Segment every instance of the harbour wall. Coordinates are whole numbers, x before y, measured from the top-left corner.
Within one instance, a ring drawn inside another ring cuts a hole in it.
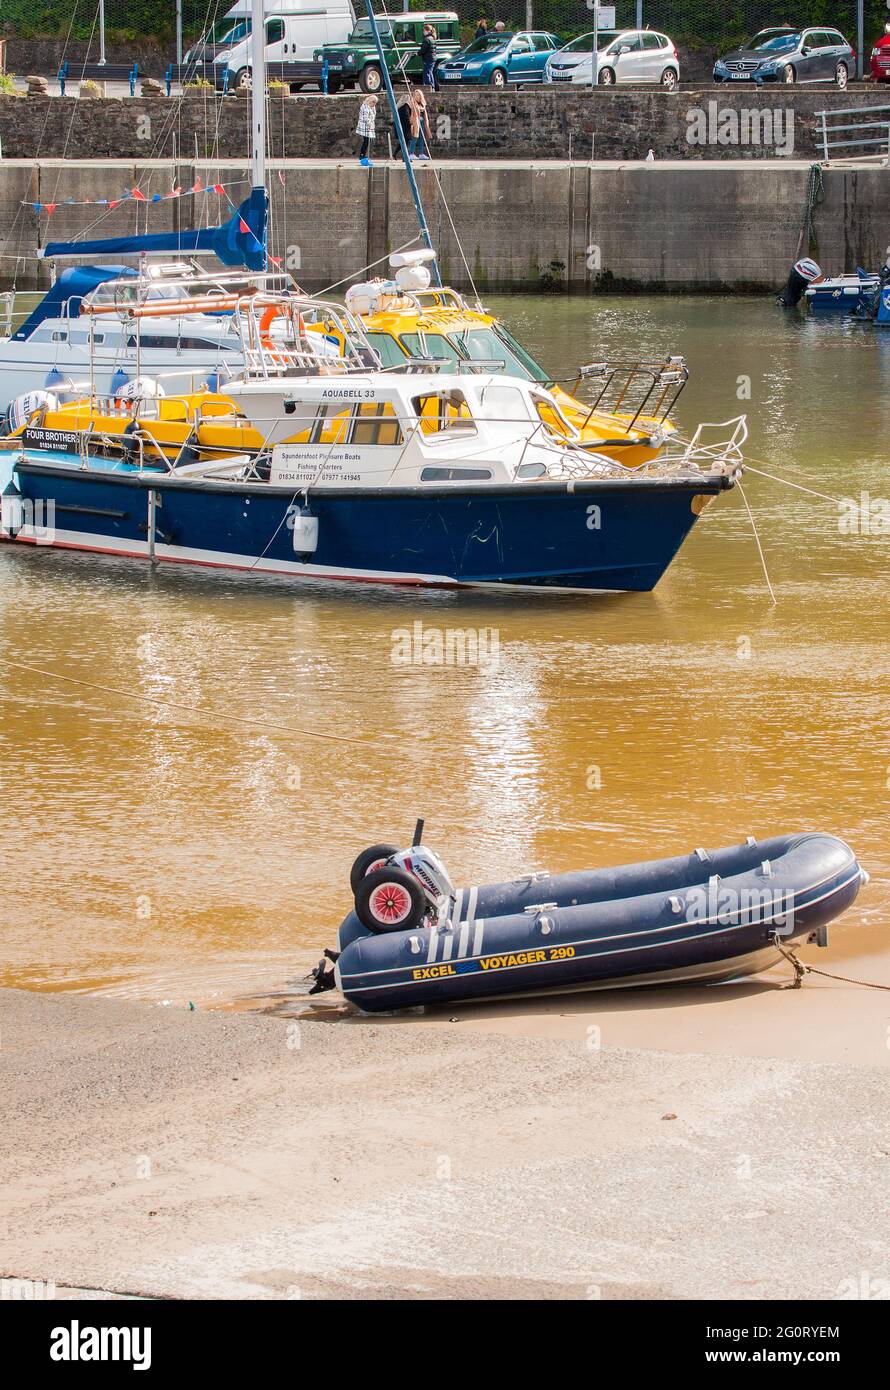
[[[804,162],[583,163],[527,161],[449,162],[436,168],[419,166],[417,176],[446,281],[462,288],[589,293],[766,291],[780,287],[797,252],[812,185],[811,167]],[[227,206],[216,194],[180,197],[151,204],[153,195],[222,181],[234,202],[244,196],[250,183],[244,161],[0,161],[0,278],[22,289],[47,283],[48,267],[36,257],[48,238],[61,241],[85,232],[104,237],[185,227],[227,215]],[[269,176],[272,248],[307,290],[319,290],[356,275],[417,236],[417,225],[402,165],[379,163],[371,170],[335,161],[272,161]],[[890,181],[884,168],[826,168],[812,214],[814,236],[807,249],[829,270],[880,264],[886,254],[890,223]],[[149,201],[127,200],[114,209],[84,205],[86,199],[114,199],[137,186]],[[56,204],[51,220],[32,203]]]
[[[887,96],[864,87],[842,93],[826,87],[755,89],[745,83],[745,91],[737,87],[685,87],[672,94],[657,88],[564,88],[550,85],[507,90],[464,87],[430,94],[433,146],[438,160],[491,158],[534,159],[638,159],[652,150],[657,159],[782,158],[815,159],[819,151],[819,111],[847,108],[867,109],[885,102]],[[236,95],[220,98],[210,89],[194,89],[180,100],[146,96],[79,99],[73,96],[0,97],[0,148],[6,158],[133,158],[160,157],[239,158],[249,149],[249,101]],[[361,92],[323,98],[319,94],[270,97],[267,136],[272,156],[309,158],[346,157],[353,153]],[[376,154],[381,155],[396,134],[384,102],[378,107]]]

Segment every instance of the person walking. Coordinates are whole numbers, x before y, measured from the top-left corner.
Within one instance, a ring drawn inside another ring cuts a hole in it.
[[[423,35],[420,50],[420,56],[423,67],[423,85],[435,89],[436,85],[435,72],[436,47],[434,30],[430,24],[424,24],[423,29]]]
[[[410,150],[412,135],[411,125],[412,121],[413,103],[410,91],[405,93],[398,106],[397,113],[405,143],[406,149]]]
[[[362,167],[372,167],[369,155],[371,142],[375,137],[376,110],[378,99],[376,95],[368,95],[360,106],[356,134],[361,137],[359,161]]]
[[[411,123],[411,139],[409,145],[409,158],[428,162],[430,158],[428,143],[431,137],[428,107],[422,87],[415,87],[412,96]],[[418,141],[421,148],[418,153]]]

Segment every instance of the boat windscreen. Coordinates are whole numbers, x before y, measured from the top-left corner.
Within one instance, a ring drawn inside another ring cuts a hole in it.
[[[504,373],[525,380],[548,383],[550,379],[544,371],[512,337],[501,324],[497,328],[482,326],[455,331],[450,336],[452,341],[460,350],[461,354],[475,360],[490,360],[504,363]]]

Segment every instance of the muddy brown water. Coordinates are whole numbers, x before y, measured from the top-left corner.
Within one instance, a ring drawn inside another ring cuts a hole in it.
[[[0,655],[36,670],[0,665],[3,895],[0,984],[48,990],[100,990],[157,1000],[227,1002],[294,978],[333,934],[349,903],[347,871],[357,850],[376,839],[406,841],[419,814],[458,881],[481,882],[544,866],[555,871],[659,856],[802,828],[823,828],[848,839],[874,877],[817,962],[889,979],[890,648],[888,538],[880,530],[881,501],[888,493],[890,333],[787,316],[765,299],[582,300],[510,297],[491,302],[519,338],[559,377],[580,361],[685,354],[693,376],[677,412],[682,426],[749,413],[751,458],[825,499],[750,474],[746,485],[778,602],[772,605],[740,493],[713,504],[654,594],[592,597],[399,590],[306,585],[0,546]],[[497,659],[475,665],[394,663],[400,631],[414,626],[497,632]],[[836,499],[868,497],[869,533],[844,534]]]

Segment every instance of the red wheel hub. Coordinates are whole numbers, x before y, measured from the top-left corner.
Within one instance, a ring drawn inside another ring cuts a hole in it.
[[[410,895],[402,885],[395,883],[381,884],[371,895],[370,902],[371,912],[378,921],[391,925],[406,919],[410,913],[411,905]]]

